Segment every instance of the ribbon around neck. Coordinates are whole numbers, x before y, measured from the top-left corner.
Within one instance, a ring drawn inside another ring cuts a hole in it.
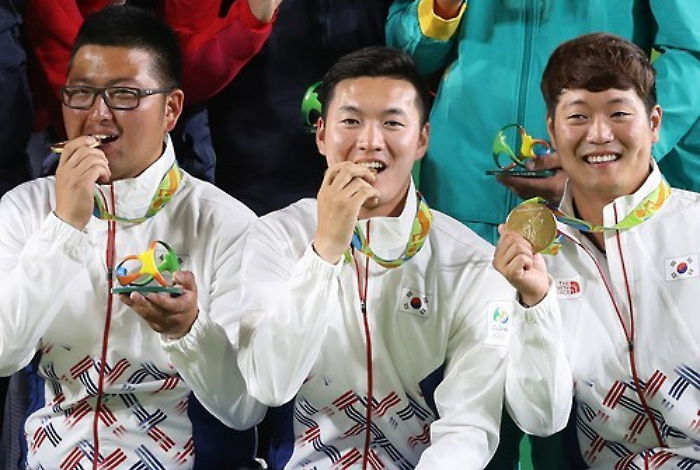
[[[558,206],[540,197],[531,198],[524,202],[534,202],[542,204],[551,210],[557,220],[562,223],[582,232],[599,233],[607,231],[618,231],[630,229],[646,221],[658,212],[668,199],[672,190],[669,184],[662,178],[660,184],[636,206],[619,222],[611,226],[593,224],[585,220],[568,215],[559,209]],[[560,244],[559,240],[556,239],[541,253],[554,255],[558,253]]]
[[[356,250],[362,252],[381,266],[388,269],[397,268],[417,254],[424,244],[430,229],[432,222],[432,214],[427,204],[421,194],[417,191],[417,210],[413,222],[410,235],[407,243],[403,251],[400,256],[394,259],[385,259],[377,255],[371,248],[367,242],[367,238],[363,233],[358,222],[354,230],[351,242],[351,247]],[[349,250],[345,252],[345,261],[349,262],[352,257]]]
[[[175,161],[168,171],[161,180],[151,200],[144,216],[132,219],[117,216],[109,211],[107,202],[104,195],[100,189],[96,188],[93,195],[95,202],[93,211],[93,215],[98,218],[104,220],[112,220],[123,223],[139,224],[152,217],[162,209],[170,200],[177,190],[182,180],[182,172]]]

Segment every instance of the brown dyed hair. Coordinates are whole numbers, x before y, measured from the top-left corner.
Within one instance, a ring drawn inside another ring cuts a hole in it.
[[[566,89],[583,89],[593,92],[598,92],[613,88],[623,90],[634,89],[645,105],[647,112],[650,113],[656,104],[655,73],[648,56],[636,45],[619,36],[607,33],[593,33],[578,37],[563,43],[554,51],[550,57],[542,77],[541,90],[546,103],[548,116],[553,116],[561,92]]]

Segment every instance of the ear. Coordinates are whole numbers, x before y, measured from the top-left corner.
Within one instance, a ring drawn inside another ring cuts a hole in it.
[[[555,149],[557,148],[554,127],[554,116],[549,114],[547,114],[546,118],[546,122],[547,132],[549,136],[550,142],[551,143],[553,148]]]
[[[662,108],[657,104],[652,110],[650,116],[650,122],[652,134],[652,142],[658,142],[659,138],[659,133],[661,125],[663,114]]]
[[[318,117],[316,124],[316,143],[318,151],[321,155],[326,156],[325,131],[325,123],[322,117]]]
[[[165,109],[165,116],[164,116],[166,132],[170,132],[175,126],[182,112],[184,103],[184,92],[180,89],[175,89],[166,96]]]
[[[430,131],[430,124],[426,123],[421,130],[419,135],[417,151],[415,161],[422,159],[425,155],[428,147]]]

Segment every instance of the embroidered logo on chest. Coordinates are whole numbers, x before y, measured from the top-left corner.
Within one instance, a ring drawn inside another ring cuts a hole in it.
[[[401,296],[399,300],[399,310],[408,313],[424,318],[428,318],[431,313],[431,302],[432,296],[421,294],[415,289],[404,287],[402,290]]]
[[[488,304],[486,311],[487,333],[487,337],[485,343],[489,345],[504,346],[508,344],[510,332],[511,317],[513,312],[513,301],[495,301]]]
[[[575,277],[564,278],[560,278],[556,279],[557,294],[558,298],[563,299],[570,299],[579,297],[582,293],[582,283],[579,277],[575,275]]]
[[[667,281],[677,281],[700,276],[699,275],[698,260],[698,254],[694,254],[673,258],[666,258],[664,263],[665,279]]]

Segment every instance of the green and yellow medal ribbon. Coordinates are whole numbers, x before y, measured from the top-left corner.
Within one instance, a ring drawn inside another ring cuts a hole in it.
[[[351,242],[352,248],[363,253],[383,267],[388,269],[397,268],[417,254],[424,244],[430,229],[432,221],[432,214],[427,204],[420,193],[417,193],[417,210],[413,222],[409,239],[401,255],[394,259],[385,259],[375,254],[367,242],[367,238],[362,231],[358,222],[354,230]],[[348,262],[352,259],[349,250],[345,254],[345,261]]]
[[[534,202],[545,205],[553,214],[558,221],[575,229],[584,232],[598,233],[606,231],[620,231],[629,229],[641,224],[649,219],[658,212],[668,199],[671,193],[671,187],[663,178],[655,190],[646,197],[636,206],[619,222],[611,226],[597,225],[576,217],[567,214],[560,210],[557,205],[551,203],[540,197],[531,198],[522,203]],[[556,239],[546,249],[541,252],[544,254],[558,254],[560,242]]]
[[[103,193],[96,187],[94,194],[94,203],[93,215],[98,218],[104,220],[112,220],[124,223],[139,224],[152,217],[162,209],[170,200],[177,190],[182,180],[182,172],[175,161],[163,177],[150,202],[145,215],[139,218],[131,219],[117,216],[109,212],[107,203]]]

